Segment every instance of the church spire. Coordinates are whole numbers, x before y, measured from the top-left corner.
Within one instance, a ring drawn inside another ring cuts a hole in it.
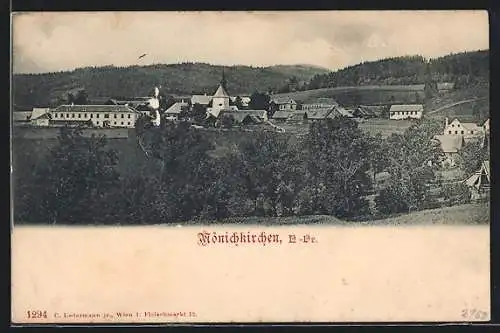
[[[220,83],[225,90],[227,90],[226,83],[227,85],[227,82],[225,78],[224,66],[222,69],[222,74],[221,83]]]

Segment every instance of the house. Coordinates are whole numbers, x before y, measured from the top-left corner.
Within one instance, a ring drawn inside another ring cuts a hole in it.
[[[206,94],[202,95],[192,95],[191,98],[191,105],[199,104],[203,106],[208,106],[212,99],[212,96],[209,96]]]
[[[302,104],[302,110],[308,111],[311,110],[324,109],[328,108],[332,108],[336,106],[338,104],[329,104],[321,103],[318,103],[314,104]]]
[[[445,118],[445,126],[443,132],[444,135],[462,135],[466,142],[473,140],[478,140],[483,138],[485,133],[483,126],[480,126],[475,123],[462,122],[455,118],[452,122],[448,122],[448,118]]]
[[[389,118],[394,120],[407,119],[411,118],[412,119],[420,119],[423,114],[423,105],[419,104],[399,104],[395,105],[391,105],[389,112]]]
[[[141,113],[129,106],[123,105],[61,105],[52,111],[52,123],[56,125],[71,125],[88,124],[89,126],[100,127],[111,127],[134,128],[136,120],[137,120]]]
[[[478,200],[483,199],[488,197],[490,192],[490,185],[491,181],[489,161],[483,161],[479,170],[472,175],[464,181],[464,184],[468,186],[471,192],[471,200]]]
[[[167,119],[172,120],[178,120],[181,112],[189,107],[188,103],[184,102],[175,102],[171,107],[167,109],[164,113]]]
[[[434,138],[440,142],[441,148],[444,154],[443,166],[452,167],[456,166],[457,162],[457,158],[461,149],[463,148],[464,142],[463,136],[459,135],[436,135]]]
[[[273,114],[272,118],[273,120],[280,121],[285,121],[295,112],[291,111],[277,111]]]
[[[446,92],[447,92],[454,89],[455,84],[451,82],[444,82],[442,83],[437,83],[437,88],[439,93]]]
[[[192,96],[182,95],[171,95],[171,96],[175,102],[185,103],[187,104],[191,102]]]
[[[284,111],[291,110],[297,110],[297,107],[298,103],[293,99],[289,97],[283,96],[285,97],[277,96],[273,96],[275,97],[271,97],[271,102],[278,106],[278,110]]]
[[[323,120],[327,119],[329,114],[333,112],[335,108],[331,107],[332,108],[325,108],[312,110],[308,110],[307,113],[307,118],[312,121],[316,121]]]
[[[225,116],[227,115],[231,115],[236,118],[234,119],[239,119],[242,121],[246,116],[250,116],[250,118],[254,120],[258,120],[258,122],[267,122],[268,120],[267,110],[222,110],[218,113]]]
[[[306,111],[302,111],[300,110],[298,111],[292,112],[290,117],[288,118],[287,119],[288,122],[306,122],[308,118],[308,115]]]
[[[487,134],[489,135],[490,133],[490,119],[488,118],[484,123],[482,126],[483,127],[483,131]]]
[[[49,108],[33,108],[30,118],[30,124],[34,126],[49,126],[51,117],[50,110]]]
[[[230,98],[232,103],[235,103],[237,98],[239,97],[241,101],[241,106],[246,107],[248,107],[251,100],[252,99],[248,96],[233,96],[231,97]]]
[[[332,111],[327,117],[328,118],[345,117],[352,118],[354,117],[353,112],[352,110],[348,110],[340,106],[337,106],[333,108]]]

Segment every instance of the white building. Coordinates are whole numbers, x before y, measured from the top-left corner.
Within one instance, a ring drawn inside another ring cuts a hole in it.
[[[275,96],[271,98],[271,102],[277,105],[279,110],[282,111],[292,111],[297,110],[297,107],[298,103],[293,99],[289,97],[287,97]]]
[[[452,122],[449,122],[447,117],[445,120],[445,125],[443,135],[463,135],[464,140],[468,141],[472,139],[477,139],[483,137],[485,133],[484,126],[480,126],[475,123],[460,122],[456,117]],[[489,123],[488,121],[487,127],[489,127]]]
[[[389,112],[389,118],[394,120],[409,119],[420,119],[423,114],[423,105],[419,104],[400,104],[396,105],[391,105]]]
[[[134,128],[137,119],[141,113],[131,107],[124,105],[62,105],[51,111],[52,117],[52,123],[62,125],[68,124],[70,125],[87,124],[96,127],[109,127]]]

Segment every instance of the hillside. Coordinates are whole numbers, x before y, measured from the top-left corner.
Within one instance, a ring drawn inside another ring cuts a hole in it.
[[[93,97],[124,96],[144,96],[150,94],[154,86],[161,85],[163,94],[181,94],[204,93],[212,94],[220,81],[223,68],[227,81],[228,91],[232,94],[250,94],[255,91],[262,91],[275,90],[285,85],[287,81],[293,78],[300,82],[306,82],[315,75],[328,72],[328,70],[309,65],[260,67],[240,66],[224,67],[201,63],[184,63],[180,64],[120,67],[109,66],[80,68],[73,71],[53,73],[13,75],[13,91],[14,105],[21,106],[44,106],[58,104],[70,90],[84,87],[88,95]]]
[[[489,50],[481,50],[481,51],[452,54],[428,60],[420,56],[410,56],[390,58],[358,64],[325,74],[319,74],[313,77],[305,89],[329,88],[347,86],[374,85],[406,85],[423,84],[430,81],[445,82],[454,82],[458,89],[479,82],[487,82],[489,78]]]

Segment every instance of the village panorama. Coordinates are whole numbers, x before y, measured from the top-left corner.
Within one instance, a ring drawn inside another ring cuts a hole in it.
[[[14,224],[113,224],[246,223],[281,224],[285,223],[474,224],[489,223],[490,170],[489,165],[489,85],[488,50],[445,55],[431,60],[414,55],[362,63],[335,71],[315,69],[306,75],[293,74],[299,65],[280,72],[279,66],[272,68],[217,66],[200,63],[121,67],[88,67],[68,72],[14,75],[12,121]],[[191,92],[174,84],[192,75],[206,75]]]

